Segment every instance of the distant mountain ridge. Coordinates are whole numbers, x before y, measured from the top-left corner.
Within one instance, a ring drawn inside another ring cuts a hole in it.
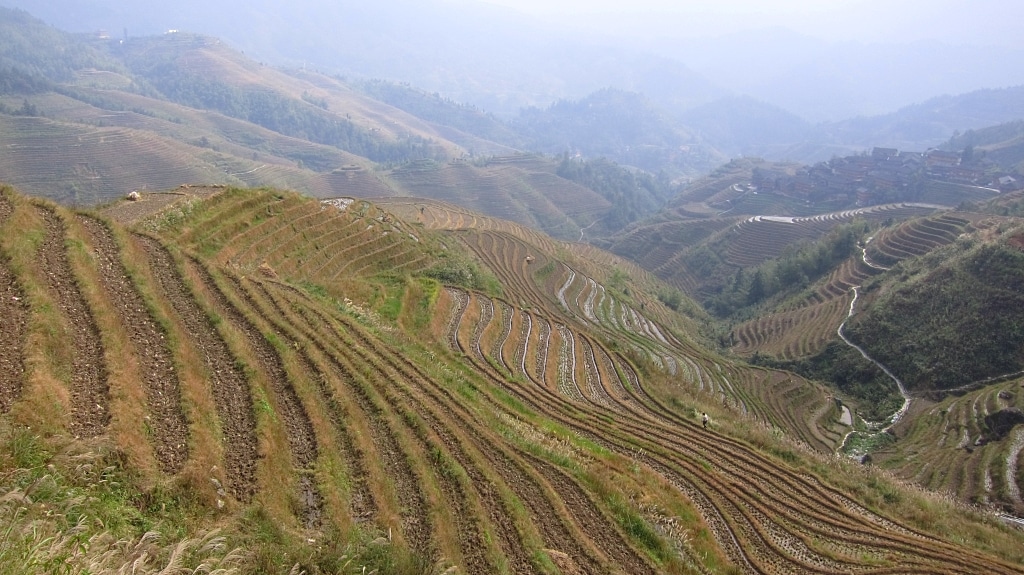
[[[218,36],[261,60],[298,67],[305,64],[333,73],[406,82],[509,118],[526,106],[544,107],[560,99],[578,99],[605,87],[641,92],[674,114],[729,96],[755,97],[814,123],[883,114],[941,94],[961,94],[981,89],[1024,84],[1024,65],[1018,49],[919,41],[907,43],[830,42],[775,28],[695,40],[652,31],[635,41],[543,25],[514,11],[478,2],[417,2],[390,0],[369,5],[352,1],[325,5],[306,0],[291,3],[285,11],[275,4],[218,3],[216,7],[188,0],[170,7],[153,1],[124,5],[106,0],[79,2],[54,0],[42,6],[20,0],[4,0],[4,5],[28,9],[59,28],[92,33],[102,29],[115,38],[162,33],[172,29]],[[917,19],[956,18],[956,8],[930,3]],[[997,13],[999,8],[990,2],[983,13]],[[882,13],[872,19],[880,26],[886,18]],[[944,74],[927,74],[931,69],[947,69]],[[1007,26],[992,25],[993,34]],[[960,20],[975,22],[960,12]]]

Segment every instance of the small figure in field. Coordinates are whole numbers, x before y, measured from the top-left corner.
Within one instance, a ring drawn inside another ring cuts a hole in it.
[[[704,412],[702,416],[702,421],[704,429],[707,429],[709,418],[706,412]]]

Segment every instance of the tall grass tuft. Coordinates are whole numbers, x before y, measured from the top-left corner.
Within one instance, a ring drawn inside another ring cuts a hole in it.
[[[247,557],[239,548],[230,548],[225,537],[216,530],[204,531],[173,541],[165,541],[158,529],[144,529],[132,501],[133,490],[116,465],[109,465],[112,455],[101,450],[80,452],[83,446],[72,447],[54,445],[24,429],[4,423],[0,427],[0,520],[0,575],[34,573],[73,575],[104,575],[108,574],[167,575],[183,573],[201,573],[211,575],[227,575],[239,572]],[[165,527],[172,532],[178,528],[168,522]]]

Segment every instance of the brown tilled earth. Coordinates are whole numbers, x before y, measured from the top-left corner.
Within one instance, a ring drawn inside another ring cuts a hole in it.
[[[202,350],[213,385],[214,398],[224,429],[228,486],[232,495],[241,501],[250,501],[255,492],[255,470],[259,456],[256,442],[255,421],[246,376],[239,368],[232,354],[180,275],[166,248],[153,238],[139,234],[134,237],[143,247],[154,275],[166,296],[195,339],[194,343]],[[213,294],[213,302],[231,326],[243,335],[271,384],[281,414],[285,422],[293,460],[299,469],[310,469],[317,456],[317,445],[311,424],[293,388],[279,356],[261,332],[223,294],[200,265],[192,265],[203,279],[204,288]],[[173,191],[148,193],[140,192],[137,200],[126,199],[102,210],[103,215],[126,225],[130,225],[152,215],[179,207],[191,200],[207,198],[223,190],[222,186],[182,186]],[[298,487],[305,525],[313,529],[319,524],[321,512],[321,497],[312,481],[305,477]]]
[[[164,297],[170,302],[193,338],[192,343],[200,350],[210,377],[212,391],[224,438],[226,477],[231,495],[241,502],[250,502],[255,492],[255,478],[258,455],[255,417],[247,378],[214,326],[195,300],[177,271],[166,248],[150,236],[138,235],[134,238],[141,244]],[[217,301],[221,306],[228,305],[220,294],[215,291]]]
[[[25,369],[24,364],[24,350],[27,333],[27,321],[29,310],[22,290],[9,268],[5,256],[0,252],[0,324],[2,331],[0,338],[0,413],[5,413],[9,411],[14,401],[20,396]],[[13,206],[6,196],[0,194],[0,231],[13,212]]]
[[[83,438],[97,437],[103,433],[110,419],[107,369],[99,330],[85,298],[80,290],[67,257],[65,245],[66,225],[52,209],[38,207],[38,211],[46,226],[46,236],[40,250],[40,266],[46,276],[51,297],[55,300],[63,315],[71,338],[72,369],[71,378],[71,407],[70,428],[75,436]]]
[[[231,306],[225,310],[226,316],[239,331],[244,334],[260,365],[270,381],[277,405],[277,411],[283,419],[293,463],[300,470],[311,471],[318,454],[317,439],[310,419],[293,386],[280,356],[261,330],[235,308]],[[322,497],[315,485],[305,474],[299,487],[303,521],[307,528],[318,527],[322,514]],[[258,303],[237,278],[232,278],[239,293],[252,309],[261,309]],[[279,340],[291,346],[290,338],[277,326],[270,326]]]
[[[188,458],[188,424],[182,410],[180,384],[166,334],[148,310],[146,303],[129,278],[127,271],[119,258],[119,249],[112,233],[102,222],[91,217],[79,216],[78,220],[91,236],[100,275],[100,281],[108,295],[110,301],[116,305],[122,319],[122,323],[133,346],[139,363],[139,377],[145,389],[149,414],[147,424],[152,433],[155,454],[162,470],[171,474],[181,470]]]

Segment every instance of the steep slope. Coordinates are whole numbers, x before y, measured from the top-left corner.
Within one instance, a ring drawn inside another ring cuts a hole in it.
[[[1021,572],[1012,534],[978,525],[987,538],[976,548],[950,542],[933,521],[904,514],[925,500],[840,461],[827,462],[798,442],[780,442],[758,422],[771,422],[800,438],[814,428],[755,398],[752,387],[771,382],[810,401],[807,412],[828,406],[813,399],[815,386],[780,373],[751,368],[703,353],[679,316],[662,307],[640,282],[604,277],[593,253],[509,227],[500,236],[510,246],[531,238],[532,266],[552,262],[550,274],[517,274],[525,258],[486,247],[473,230],[442,233],[421,228],[376,205],[356,200],[321,202],[288,193],[216,188],[179,190],[173,202],[143,200],[110,207],[104,214],[137,222],[130,230],[96,215],[78,214],[4,191],[0,198],[2,280],[27,301],[27,337],[3,340],[1,357],[23,356],[25,377],[2,424],[44,431],[47,441],[121,452],[118,464],[136,474],[117,488],[122,495],[143,488],[141,517],[184,533],[217,522],[230,543],[249,550],[233,560],[245,572],[392,568],[400,572],[541,573],[841,572],[867,569],[907,572]],[[83,385],[97,392],[106,418],[95,420],[91,439],[76,432],[87,411],[77,411],[75,359],[104,357],[107,369]],[[475,281],[443,285],[429,278],[447,269],[475,270]],[[482,281],[488,273],[503,274],[504,298]],[[137,565],[151,565],[169,557],[170,549],[156,549]],[[695,415],[701,409],[716,416],[711,430],[701,429]],[[89,339],[54,326],[94,325]],[[682,368],[687,384],[672,383],[670,357]],[[54,474],[63,469],[61,458],[42,455]],[[167,459],[165,446],[183,446],[180,459]],[[171,425],[180,416],[187,425],[183,441]],[[453,233],[462,235],[479,263],[463,251]],[[54,506],[58,492],[40,491],[38,497]],[[131,535],[141,526],[129,522],[114,528]],[[5,303],[4,326],[20,312]],[[962,525],[975,514],[948,511]],[[197,568],[202,553],[179,560]],[[78,289],[50,287],[50,276]],[[4,476],[6,481],[33,473],[28,469]]]
[[[893,430],[899,441],[871,453],[872,463],[935,491],[948,493],[963,500],[999,509],[1006,513],[1020,516],[1024,507],[1021,497],[1020,466],[1021,453],[1024,448],[1024,431],[1020,399],[1024,382],[1018,376],[1001,381],[990,381],[986,386],[968,392],[939,396],[915,398],[907,417]]]
[[[869,302],[865,312],[856,316],[849,325],[849,336],[900,377],[908,389],[915,391],[963,389],[987,379],[1021,371],[1024,367],[1024,342],[1020,339],[1024,318],[1020,299],[1024,282],[1024,256],[1020,248],[1024,234],[1016,220],[977,219],[974,234],[962,234],[956,242],[917,259],[903,261],[898,268],[866,285],[863,293]]]

